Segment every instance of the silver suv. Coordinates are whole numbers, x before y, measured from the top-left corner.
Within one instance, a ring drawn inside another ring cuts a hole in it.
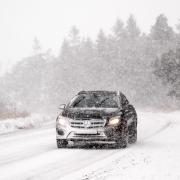
[[[120,148],[126,148],[128,143],[135,143],[137,139],[137,116],[136,112],[134,108],[128,101],[124,95],[120,92],[110,91],[81,91],[66,105],[61,105],[61,109],[62,111],[56,120],[56,130],[57,148],[65,148],[69,142],[77,143],[75,142],[86,144],[86,143],[97,144],[110,144],[114,146]]]

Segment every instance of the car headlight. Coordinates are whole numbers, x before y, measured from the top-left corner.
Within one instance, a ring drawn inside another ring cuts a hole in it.
[[[69,119],[65,117],[61,116],[58,116],[57,121],[56,122],[58,127],[66,127],[69,123]]]
[[[108,125],[115,125],[119,124],[120,120],[120,117],[116,116],[118,117],[113,117],[109,119]]]

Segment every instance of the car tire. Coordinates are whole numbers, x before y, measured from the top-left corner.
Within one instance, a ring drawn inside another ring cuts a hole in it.
[[[137,140],[137,123],[135,122],[133,122],[128,129],[129,134],[128,132],[129,135],[128,136],[128,143],[131,144],[135,143]]]
[[[116,142],[116,148],[126,148],[128,144],[128,129],[126,124],[124,127],[123,133],[124,132],[119,138]]]
[[[119,149],[123,148],[126,148],[128,144],[128,142],[127,137],[123,138],[122,138],[116,141],[116,148],[121,148]]]
[[[57,147],[60,148],[66,148],[68,143],[67,140],[61,139],[57,139]]]

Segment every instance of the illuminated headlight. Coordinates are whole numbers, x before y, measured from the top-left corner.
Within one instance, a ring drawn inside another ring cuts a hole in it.
[[[57,123],[57,127],[66,127],[69,123],[69,119],[65,117],[62,116],[58,116],[56,123]]]
[[[120,117],[116,116],[118,117],[113,117],[109,119],[108,125],[117,125],[120,121]]]

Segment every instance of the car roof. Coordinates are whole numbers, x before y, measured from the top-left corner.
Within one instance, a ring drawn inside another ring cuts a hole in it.
[[[103,95],[107,95],[114,94],[114,95],[118,94],[118,91],[104,91],[100,90],[102,91],[81,91],[77,94],[79,95],[84,94],[94,94]]]

